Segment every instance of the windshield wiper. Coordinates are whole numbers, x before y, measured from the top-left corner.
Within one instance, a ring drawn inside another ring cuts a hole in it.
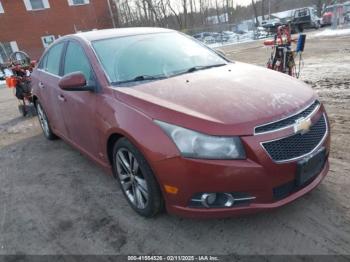
[[[185,71],[185,73],[191,73],[196,71],[208,69],[216,67],[219,67],[227,65],[228,64],[224,64],[225,63],[221,64],[210,65],[204,66],[195,66]]]
[[[168,78],[165,76],[155,76],[145,75],[141,75],[139,76],[138,76],[132,79],[123,81],[114,82],[111,84],[121,84],[126,83],[137,82],[151,80],[158,80]]]

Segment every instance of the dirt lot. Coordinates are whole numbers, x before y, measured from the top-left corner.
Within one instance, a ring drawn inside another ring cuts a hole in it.
[[[167,254],[344,254],[350,254],[350,105],[350,37],[326,38],[309,38],[305,55],[305,64],[302,80],[308,81],[319,94],[329,113],[333,135],[332,140],[331,169],[328,176],[318,188],[308,195],[285,207],[271,212],[231,219],[198,221],[179,218],[165,214],[153,219],[144,219],[138,216],[131,210],[113,178],[105,174],[98,167],[62,141],[49,142],[44,139],[36,119],[19,117],[16,107],[16,102],[10,91],[0,87],[0,254]],[[268,52],[259,41],[224,48],[230,57],[246,62],[264,65]]]

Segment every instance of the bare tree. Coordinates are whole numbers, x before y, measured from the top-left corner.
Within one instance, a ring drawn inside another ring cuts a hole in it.
[[[218,24],[222,23],[221,22],[219,8],[218,0],[215,0],[215,7],[217,19]]]
[[[187,21],[188,11],[187,7],[188,9],[187,4],[188,4],[187,0],[182,0],[183,9],[184,25],[185,29],[187,26]]]
[[[142,2],[143,11],[144,15],[146,21],[148,21],[149,17],[148,19],[148,15],[147,2],[144,0]]]
[[[205,24],[205,11],[204,11],[205,9],[204,4],[204,0],[199,0],[199,10],[201,22],[203,24]]]
[[[265,20],[265,0],[261,0],[261,10],[262,20]]]
[[[162,23],[154,6],[152,0],[143,0],[147,2],[148,6],[148,8],[152,16],[152,18],[154,18],[155,19],[158,26],[162,26]]]
[[[171,0],[167,0],[167,5],[169,8],[169,9],[171,12],[175,17],[177,22],[180,29],[183,29],[183,24],[180,14],[175,10],[170,1]]]
[[[231,11],[230,0],[226,0],[226,8],[227,18],[227,22],[230,23],[232,22],[232,16]]]
[[[195,5],[194,7],[194,2],[193,0],[189,0],[190,10],[190,24],[193,25],[194,23],[194,15],[195,9],[194,11]]]
[[[159,12],[161,13],[162,17],[163,21],[164,19],[163,26],[165,26],[165,24],[168,28],[168,24],[166,24],[166,22],[168,19],[168,7],[165,1],[166,0],[159,0],[158,4]]]
[[[243,20],[251,19],[254,14],[254,21],[257,26],[261,25],[258,16],[261,14],[264,20],[266,17],[268,3],[271,3],[271,13],[282,11],[288,9],[298,8],[307,5],[317,5],[319,12],[321,11],[323,4],[329,3],[331,0],[257,0],[252,0],[250,5],[246,6],[239,5],[236,0],[105,0],[111,2],[111,17],[114,17],[115,27],[132,26],[159,26],[173,28],[182,30],[192,28],[201,28],[202,31],[210,21],[208,18],[214,16],[219,23],[227,22],[228,23],[238,23]],[[222,30],[221,25],[216,30]],[[189,30],[192,32],[195,30]]]
[[[255,0],[252,0],[252,4],[254,12],[255,19],[256,21],[255,25],[258,26],[260,25],[257,12],[256,5],[254,1]]]

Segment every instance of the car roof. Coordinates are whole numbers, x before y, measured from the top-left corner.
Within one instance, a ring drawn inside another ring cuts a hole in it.
[[[164,33],[175,32],[174,30],[152,27],[135,27],[133,28],[126,28],[110,29],[96,30],[85,32],[77,33],[70,36],[75,36],[83,39],[88,41],[92,41],[110,38],[119,37],[138,35],[145,34]]]

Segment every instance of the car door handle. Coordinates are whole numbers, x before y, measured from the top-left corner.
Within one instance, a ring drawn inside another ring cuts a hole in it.
[[[66,100],[64,96],[62,95],[58,95],[58,99],[62,102],[66,102]]]
[[[43,88],[42,89],[45,87],[43,83],[41,82],[38,83],[39,88]]]

